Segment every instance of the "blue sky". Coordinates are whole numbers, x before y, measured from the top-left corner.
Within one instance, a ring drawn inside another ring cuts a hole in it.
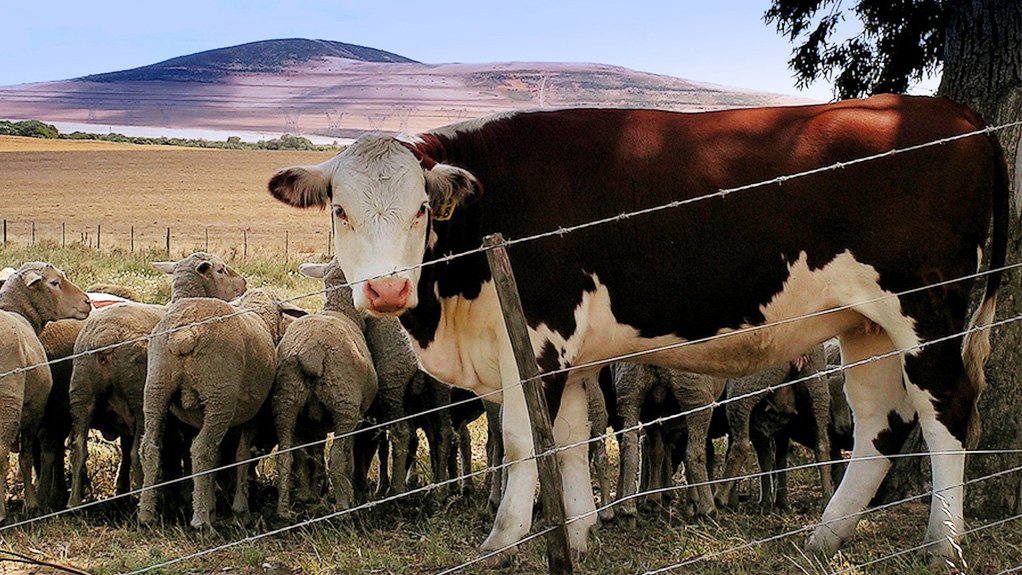
[[[140,0],[5,0],[0,7],[0,20],[6,23],[0,54],[0,85],[61,79],[140,66],[194,52],[264,39],[296,37],[329,39],[383,49],[425,62],[561,61],[606,63],[693,80],[802,96],[820,100],[830,99],[831,87],[824,82],[798,93],[787,66],[791,45],[762,20],[770,0],[581,2],[575,0],[437,1],[255,0],[232,2],[217,0],[177,0],[165,3]]]

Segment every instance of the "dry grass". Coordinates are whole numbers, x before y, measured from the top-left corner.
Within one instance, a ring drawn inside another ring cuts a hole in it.
[[[123,143],[99,141],[54,139],[14,136],[0,136],[0,153],[11,152],[51,152],[74,151],[103,151],[122,150],[143,151],[157,149],[175,149],[170,146],[146,146]]]
[[[326,251],[328,243],[329,220],[327,211],[293,209],[272,199],[265,186],[275,170],[289,165],[317,163],[329,158],[330,152],[249,151],[137,147],[133,148],[0,152],[0,217],[8,221],[8,241],[22,246],[31,243],[33,222],[37,241],[48,240],[61,243],[64,223],[64,242],[77,243],[87,234],[86,245],[95,245],[96,227],[100,225],[101,248],[129,248],[130,230],[134,225],[135,247],[164,247],[167,226],[171,228],[171,244],[174,255],[206,247],[207,231],[210,249],[221,252],[242,251],[243,230],[247,230],[250,255],[258,249],[283,254],[286,230],[289,253]]]

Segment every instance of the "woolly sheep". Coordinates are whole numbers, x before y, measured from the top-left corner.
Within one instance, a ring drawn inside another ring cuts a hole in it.
[[[254,428],[249,423],[258,413],[270,391],[276,367],[276,347],[289,322],[284,307],[263,290],[251,290],[231,303],[209,298],[185,298],[171,303],[164,318],[156,325],[149,349],[143,409],[145,429],[142,440],[143,489],[159,482],[162,435],[168,409],[179,419],[200,431],[191,444],[192,470],[194,474],[192,527],[211,527],[210,517],[214,506],[214,478],[206,472],[215,466],[219,455],[219,446],[229,428],[242,426],[237,452],[239,459],[247,459]],[[232,510],[239,515],[248,511],[248,467],[246,463],[238,467]],[[140,494],[139,523],[148,524],[155,519],[156,494],[150,489]],[[219,317],[227,318],[199,325],[190,325]],[[189,326],[172,333],[163,332]]]
[[[635,427],[642,419],[642,407],[650,393],[660,386],[674,401],[663,405],[677,408],[650,415],[654,418],[707,406],[718,398],[724,386],[725,379],[645,365],[620,363],[611,365],[621,426],[625,429]],[[690,490],[689,497],[695,513],[701,515],[711,514],[716,510],[710,487],[706,484],[708,477],[705,444],[712,416],[710,409],[703,409],[686,416],[688,439],[685,457],[686,476],[690,484],[700,484]],[[637,501],[632,497],[636,492],[636,475],[639,457],[639,433],[636,428],[622,433],[618,498],[622,500],[618,513],[634,522]],[[650,472],[650,477],[659,477],[663,474]]]
[[[90,425],[115,426],[120,429],[122,460],[117,485],[118,493],[127,492],[133,484],[136,488],[142,484],[139,442],[144,426],[143,403],[147,358],[148,340],[136,341],[151,333],[166,311],[166,306],[135,303],[124,303],[105,307],[86,320],[74,345],[74,353],[83,353],[130,341],[135,343],[75,358],[69,391],[72,433],[72,487],[69,506],[80,506],[83,496],[84,472],[87,460],[87,436]],[[245,292],[246,281],[216,255],[197,252],[177,262],[154,262],[152,267],[172,276],[171,302],[187,298],[205,297],[230,300]],[[96,417],[109,412],[112,417]]]
[[[364,325],[363,315],[354,308],[349,287],[339,266],[333,261],[329,264],[303,264],[299,269],[304,276],[323,279],[328,290],[326,303],[321,313],[308,315],[293,322],[277,346],[277,368],[272,396],[272,406],[280,453],[278,461],[278,515],[290,515],[290,485],[293,456],[288,448],[292,447],[298,415],[325,411],[330,425],[320,425],[319,433],[307,434],[307,440],[323,439],[329,430],[336,434],[329,455],[330,478],[336,506],[343,510],[353,504],[352,478],[354,437],[347,435],[356,429],[376,396],[377,388],[377,374],[363,333]]]
[[[816,373],[825,367],[823,347],[819,345],[808,354],[787,365],[775,367],[746,377],[728,380],[725,398],[734,400],[725,405],[729,434],[729,450],[724,474],[725,478],[738,477],[751,450],[753,436],[760,447],[757,451],[762,471],[773,471],[776,454],[775,436],[791,422],[796,411],[796,396],[800,394],[808,399],[803,410],[812,414],[814,436],[813,449],[818,462],[829,461],[830,453],[829,439],[827,434],[830,405],[828,382],[816,378],[777,390],[773,395],[774,407],[767,410],[765,405],[752,423],[752,414],[757,405],[765,401],[762,394],[743,397],[753,392]],[[762,475],[762,504],[767,511],[773,509],[775,503],[776,483],[774,475]],[[720,484],[715,497],[719,504],[734,504],[734,481],[727,481]],[[834,494],[829,465],[819,467],[825,502]]]
[[[84,292],[67,280],[63,272],[48,263],[31,262],[9,275],[0,288],[0,374],[44,362],[47,354],[37,336],[48,322],[66,318],[85,319],[91,310],[91,304]],[[33,511],[37,506],[35,490],[32,480],[33,456],[31,442],[24,439],[35,437],[52,384],[51,374],[49,368],[37,368],[0,378],[0,521],[6,520],[6,480],[9,452],[20,436],[23,445],[19,451],[19,463],[25,487],[25,508]]]

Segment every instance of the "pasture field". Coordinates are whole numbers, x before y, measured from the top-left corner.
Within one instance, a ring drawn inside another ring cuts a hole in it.
[[[792,531],[818,521],[820,495],[815,471],[795,471],[790,478],[792,511],[787,515],[762,514],[754,501],[745,501],[737,510],[724,510],[712,518],[695,520],[685,517],[680,499],[641,514],[635,529],[616,522],[603,526],[594,538],[591,551],[580,564],[577,573],[616,575],[637,574],[694,558],[698,561],[672,572],[717,575],[782,573],[917,574],[932,573],[914,552],[863,569],[855,566],[917,545],[926,526],[927,500],[909,503],[868,515],[850,545],[825,567],[800,551],[807,533],[798,533],[733,552],[727,550]],[[159,573],[330,574],[336,573],[435,574],[473,559],[492,522],[480,476],[474,479],[472,492],[440,501],[425,493],[239,545],[155,571]],[[243,526],[222,514],[215,533],[193,533],[184,515],[153,528],[139,528],[135,519],[135,499],[123,499],[0,533],[0,546],[42,559],[78,567],[99,575],[123,573],[326,515],[333,509],[326,503],[299,510],[297,517],[287,520],[274,516],[273,458],[259,466],[261,481],[252,489],[254,513]],[[42,246],[0,249],[0,265],[13,265],[26,260],[46,259],[65,269],[73,281],[83,286],[100,280],[130,286],[146,301],[159,302],[170,296],[168,278],[148,268],[147,261],[163,257],[159,250],[134,256],[120,252],[99,254],[85,247]],[[1022,555],[1022,524],[1016,521],[970,537],[964,549],[973,574],[994,573],[1016,564]],[[254,287],[271,287],[282,297],[292,297],[319,289],[319,281],[302,278],[271,256],[235,263]],[[96,438],[90,448],[91,499],[112,496],[117,457],[114,445]],[[463,569],[464,574],[546,573],[544,542],[536,540],[526,544],[508,566],[493,569],[476,564]],[[481,420],[472,425],[475,470],[484,466],[485,423]],[[8,480],[13,482],[13,521],[26,518],[20,511],[21,491],[12,465]],[[420,477],[428,478],[428,462],[424,447],[419,455]],[[310,309],[317,309],[323,301],[317,297],[295,301]],[[754,500],[758,487],[747,480],[743,491]],[[612,465],[616,465],[616,441],[608,441]],[[809,455],[798,451],[791,464],[808,462]],[[8,569],[2,573],[43,572]],[[984,523],[969,521],[969,529]]]
[[[20,245],[31,244],[33,223],[37,241],[94,244],[98,224],[100,228],[100,249],[129,249],[132,225],[136,250],[151,247],[165,248],[166,228],[171,228],[171,251],[174,256],[208,245],[211,251],[242,254],[246,234],[251,256],[257,250],[283,254],[286,231],[289,254],[327,251],[330,221],[326,210],[296,210],[273,200],[265,188],[270,177],[279,167],[323,162],[332,152],[249,151],[140,146],[70,141],[23,142],[24,138],[3,138],[0,142],[0,218],[7,221],[8,242]]]
[[[164,258],[164,228],[173,227],[172,258],[205,246],[205,231],[209,228],[210,250],[226,256],[255,287],[270,287],[282,298],[318,291],[322,284],[296,275],[297,262],[326,259],[328,219],[326,212],[294,210],[274,201],[265,190],[266,180],[280,166],[321,162],[330,153],[138,148],[105,144],[101,147],[32,148],[15,151],[19,143],[1,139],[0,150],[0,218],[8,220],[9,245],[0,247],[0,267],[32,260],[51,260],[83,287],[99,282],[128,285],[147,302],[163,302],[169,297],[169,280],[147,264]],[[802,553],[805,531],[760,544],[755,543],[818,522],[820,495],[815,472],[799,470],[790,476],[792,511],[787,515],[761,514],[752,500],[707,519],[686,519],[679,497],[664,507],[643,512],[634,529],[617,522],[602,527],[592,540],[590,552],[578,565],[578,574],[634,575],[690,559],[696,562],[671,572],[710,574],[934,574],[914,552],[864,568],[856,566],[918,545],[927,525],[927,499],[869,514],[846,549],[825,566]],[[439,501],[430,493],[415,495],[346,516],[244,543],[155,571],[159,573],[326,574],[340,573],[435,574],[473,559],[493,520],[479,477],[471,493]],[[0,529],[0,547],[102,575],[128,572],[323,516],[333,511],[326,503],[301,510],[292,521],[274,516],[273,460],[260,466],[261,479],[252,491],[254,513],[244,525],[221,515],[215,533],[199,534],[188,528],[186,519],[170,518],[161,526],[142,529],[136,524],[134,499],[124,499],[12,529]],[[1022,557],[1022,522],[1014,521],[970,537],[964,546],[970,573],[991,574],[1016,565]],[[543,541],[526,542],[507,566],[496,568],[472,565],[459,572],[494,575],[547,573]],[[93,499],[112,496],[116,463],[114,447],[98,439],[91,445],[90,471]],[[476,469],[482,468],[485,426],[480,420],[472,427]],[[12,521],[22,520],[21,491],[12,465],[8,479],[12,485]],[[0,573],[47,573],[51,571],[0,561]],[[101,224],[101,250],[78,239]],[[294,301],[311,311],[323,305],[321,295]],[[129,253],[128,226],[135,225],[135,253]],[[283,259],[283,231],[289,233],[289,262]],[[424,453],[419,453],[420,477],[429,477]],[[241,250],[241,233],[248,229],[248,257]],[[30,245],[29,223],[36,224],[36,245]],[[747,480],[744,491],[754,497],[758,487]],[[60,224],[65,223],[67,247],[61,247]],[[616,443],[610,440],[611,462],[616,466]],[[968,528],[982,527],[983,521],[969,520]],[[807,461],[800,451],[791,464]]]

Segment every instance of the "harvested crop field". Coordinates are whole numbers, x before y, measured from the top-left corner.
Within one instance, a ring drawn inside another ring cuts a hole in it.
[[[262,249],[283,253],[286,241],[290,252],[327,251],[330,218],[321,210],[297,211],[271,199],[265,185],[275,170],[288,165],[318,163],[332,156],[330,152],[243,151],[137,146],[88,142],[54,141],[34,148],[20,138],[4,138],[0,143],[0,217],[7,221],[8,241],[23,246],[35,240],[94,245],[99,225],[100,247],[130,249],[132,229],[134,225],[134,247],[165,247],[168,226],[171,231],[171,248],[173,255],[207,247],[221,252],[242,251],[246,238],[251,250]]]

